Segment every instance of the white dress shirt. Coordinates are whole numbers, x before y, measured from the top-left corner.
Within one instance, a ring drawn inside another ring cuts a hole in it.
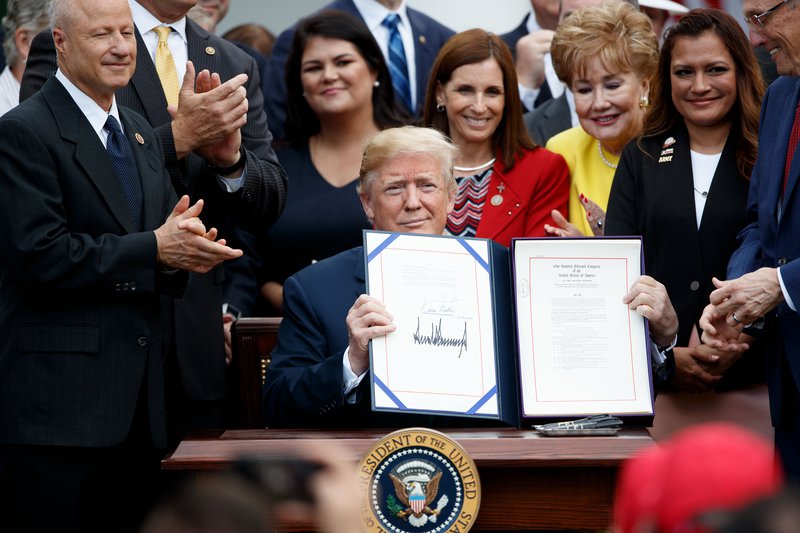
[[[554,69],[551,55],[549,52],[544,56],[545,82],[549,86],[553,99],[558,98],[565,91],[565,86],[559,79]],[[526,108],[530,110],[534,109],[534,103],[539,94],[540,89],[532,89],[519,84],[520,97]],[[532,9],[527,19],[527,26],[528,34],[542,30],[536,19],[535,14]],[[574,102],[571,108],[574,109]]]
[[[388,64],[388,43],[390,34],[389,29],[381,24],[389,13],[395,13],[399,15],[400,21],[397,27],[402,40],[407,63],[412,105],[413,109],[418,108],[417,95],[417,84],[415,54],[415,44],[412,29],[407,14],[407,8],[405,0],[400,5],[396,11],[391,11],[376,0],[352,0],[380,47]]]
[[[1,116],[19,104],[19,100],[20,84],[14,76],[9,66],[6,66],[0,75],[0,116]]]
[[[114,116],[124,134],[124,126],[121,121],[115,97],[112,100],[112,104],[109,112],[106,112],[103,108],[68,79],[59,68],[55,75],[56,79],[63,85],[88,121],[105,148],[107,144],[108,134],[104,127],[109,115]]]

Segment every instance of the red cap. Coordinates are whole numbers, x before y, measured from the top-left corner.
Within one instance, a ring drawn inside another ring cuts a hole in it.
[[[712,423],[693,426],[682,431],[669,440],[646,449],[624,463],[618,481],[615,509],[615,531],[622,533],[649,531],[690,533],[704,530],[692,523],[693,519],[707,512],[738,509],[753,501],[777,492],[783,486],[783,474],[775,458],[772,445],[760,437],[740,427],[726,423]]]

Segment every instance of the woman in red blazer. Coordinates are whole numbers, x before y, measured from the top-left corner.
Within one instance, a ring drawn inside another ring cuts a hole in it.
[[[497,36],[480,29],[473,29],[455,35],[445,43],[434,62],[426,93],[423,122],[447,134],[462,151],[453,169],[459,186],[454,208],[448,219],[446,232],[453,235],[489,238],[508,247],[513,237],[545,236],[544,224],[553,224],[550,213],[553,209],[566,210],[569,192],[568,168],[562,157],[535,145],[531,140],[524,125],[513,58],[505,43]]]

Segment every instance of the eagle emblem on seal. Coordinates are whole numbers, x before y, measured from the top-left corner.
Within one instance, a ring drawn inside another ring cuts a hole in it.
[[[422,527],[429,521],[435,523],[437,518],[449,501],[447,495],[442,495],[435,504],[438,493],[442,472],[429,462],[420,460],[411,460],[397,466],[388,476],[394,485],[395,494],[399,504],[390,495],[387,501],[388,506],[400,519],[406,519],[411,526]]]

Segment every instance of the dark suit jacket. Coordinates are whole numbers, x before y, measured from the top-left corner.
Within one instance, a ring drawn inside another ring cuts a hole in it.
[[[178,165],[166,101],[154,64],[147,53],[138,53],[136,70],[129,85],[117,92],[117,101],[143,115],[161,138],[167,163],[178,171],[171,172],[172,183],[178,195],[189,194],[193,201],[204,198],[205,206],[201,217],[207,226],[216,226],[225,237],[239,224],[261,227],[272,224],[283,209],[286,195],[286,177],[271,147],[271,138],[264,113],[259,74],[254,61],[234,45],[204,30],[187,18],[188,59],[193,61],[197,73],[204,69],[219,73],[223,82],[243,72],[248,74],[247,95],[249,106],[246,125],[242,129],[242,142],[247,160],[247,173],[242,188],[234,194],[228,194],[219,186],[214,172],[202,158],[192,152]],[[225,393],[226,384],[221,316],[223,269],[219,266],[206,275],[193,275],[183,298],[175,301],[174,328],[175,343],[183,388],[190,398],[201,401],[219,400]],[[45,30],[34,39],[23,79],[21,98],[34,94],[45,80],[55,72],[55,51],[51,31]],[[138,50],[147,50],[137,28],[136,36]]]
[[[541,146],[545,146],[548,140],[555,135],[572,127],[571,115],[567,99],[567,92],[565,91],[561,96],[555,99],[551,99],[536,107],[533,111],[526,113],[523,117],[524,122],[529,134],[536,144]]]
[[[365,293],[365,270],[363,248],[357,247],[309,266],[287,279],[284,285],[284,317],[279,330],[277,347],[273,351],[264,389],[264,409],[268,427],[337,428],[371,427],[396,428],[417,425],[428,427],[454,427],[499,425],[499,422],[451,417],[371,412],[370,375],[365,376],[356,391],[356,404],[346,404],[343,392],[343,354],[349,343],[345,317],[358,296]]]
[[[120,106],[121,119],[136,160],[143,190],[144,232],[134,228],[120,183],[97,135],[60,82],[52,78],[37,95],[0,118],[0,173],[3,185],[0,197],[0,218],[4,234],[0,247],[3,259],[0,268],[0,443],[101,447],[119,444],[129,433],[140,390],[147,395],[151,430],[155,443],[164,445],[163,369],[159,292],[180,293],[188,276],[170,276],[158,270],[155,229],[163,223],[177,200],[166,175],[159,138],[142,117]]]
[[[764,267],[780,267],[781,275],[787,291],[795,305],[800,305],[800,208],[797,204],[800,198],[800,150],[796,151],[792,160],[786,188],[781,197],[787,149],[794,118],[794,110],[800,97],[800,77],[779,77],[769,88],[763,100],[759,136],[759,154],[752,174],[747,204],[747,225],[739,235],[740,246],[731,258],[728,268],[728,278],[732,279]],[[767,316],[767,328],[768,380],[772,421],[776,427],[787,419],[797,423],[798,412],[783,412],[782,406],[784,394],[798,395],[797,385],[800,381],[800,316],[784,302]],[[785,352],[792,376],[782,376],[780,360]],[[785,386],[794,387],[794,391],[783,391]],[[778,221],[779,201],[782,214]]]
[[[426,87],[431,69],[436,56],[442,46],[455,32],[426,15],[408,7],[407,12],[414,38],[417,92],[417,108],[411,115],[421,116]],[[293,39],[296,24],[280,34],[273,47],[269,62],[269,75],[263,78],[263,91],[265,96],[267,112],[270,119],[270,129],[276,138],[283,138],[285,132],[284,125],[286,118],[286,93],[285,70]],[[352,14],[360,18],[361,15],[352,0],[335,0],[318,11],[334,9]]]
[[[678,346],[687,346],[693,325],[697,323],[713,289],[712,276],[724,280],[728,261],[737,246],[736,235],[745,224],[744,211],[747,196],[748,182],[737,170],[736,142],[732,135],[728,139],[715,172],[699,229],[696,222],[694,186],[688,133],[682,125],[666,133],[642,139],[643,153],[636,141],[629,143],[624,150],[612,185],[607,210],[605,235],[642,235],[646,273],[664,284],[679,319]],[[723,379],[719,386],[724,388],[764,379],[757,353],[741,359]],[[659,162],[666,139],[675,138],[675,143],[667,147],[671,152],[671,160]]]
[[[529,34],[527,26],[530,13],[522,20],[520,25],[510,32],[499,36],[506,44],[509,48],[515,61],[516,61],[516,45],[519,39]],[[534,109],[538,109],[542,105],[552,99],[552,92],[546,80],[545,83],[541,86],[540,91],[534,103]],[[544,143],[536,143],[544,145]]]

